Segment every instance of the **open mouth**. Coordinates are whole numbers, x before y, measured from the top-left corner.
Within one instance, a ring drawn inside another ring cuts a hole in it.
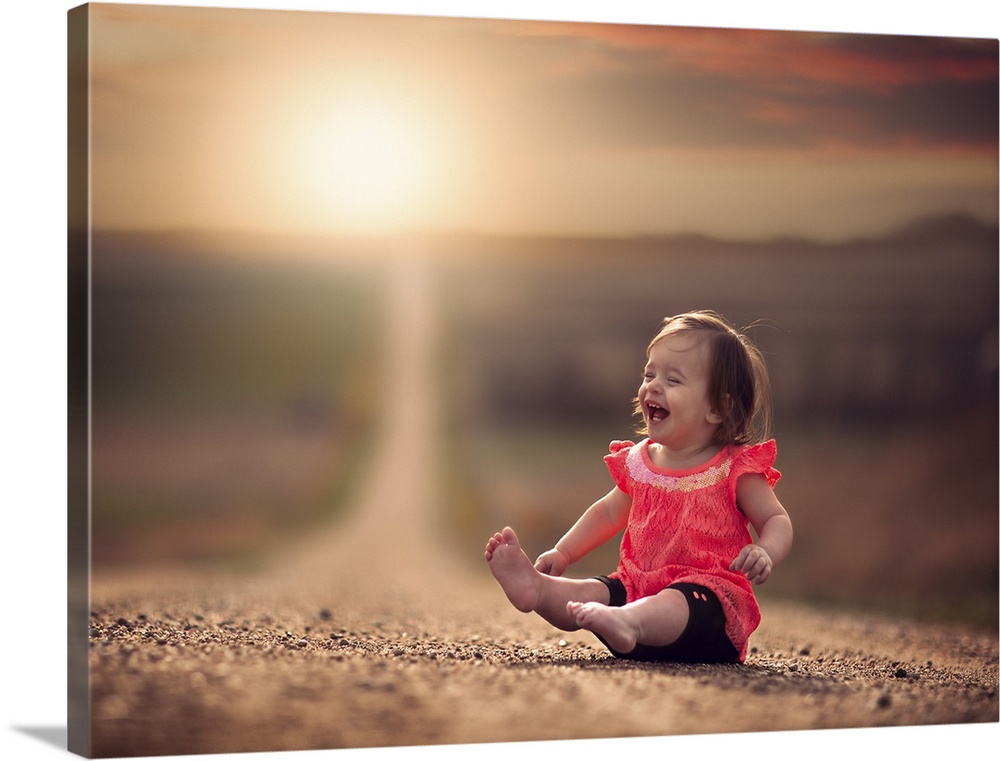
[[[647,416],[650,422],[658,422],[664,420],[669,416],[669,412],[665,409],[653,403],[647,403],[646,406]]]

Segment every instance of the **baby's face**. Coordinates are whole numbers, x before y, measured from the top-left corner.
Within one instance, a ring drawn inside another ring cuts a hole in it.
[[[721,419],[711,409],[708,392],[709,384],[710,347],[704,335],[691,332],[665,337],[651,347],[638,394],[644,420],[651,439],[672,449],[680,449],[691,446],[708,446]]]

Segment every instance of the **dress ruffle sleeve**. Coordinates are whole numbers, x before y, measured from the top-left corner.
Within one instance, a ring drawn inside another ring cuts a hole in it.
[[[625,493],[630,493],[628,474],[626,462],[629,452],[635,445],[630,441],[616,441],[611,442],[609,446],[609,454],[604,457],[605,463],[616,485]]]
[[[776,441],[772,439],[759,444],[748,446],[736,455],[732,466],[731,475],[734,483],[739,476],[746,474],[760,474],[765,477],[770,487],[774,488],[781,476],[780,472],[773,467],[777,454]]]

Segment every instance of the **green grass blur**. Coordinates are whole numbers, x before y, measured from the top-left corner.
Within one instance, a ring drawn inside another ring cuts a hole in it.
[[[96,566],[167,560],[194,561],[247,554],[335,513],[343,505],[371,436],[372,399],[369,387],[379,358],[383,314],[378,298],[378,268],[331,256],[304,258],[298,250],[245,251],[237,242],[195,236],[96,234],[92,260],[93,557]]]

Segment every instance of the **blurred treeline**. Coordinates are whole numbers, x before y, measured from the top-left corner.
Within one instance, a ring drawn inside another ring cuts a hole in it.
[[[566,420],[566,415],[610,422],[620,420],[623,398],[636,389],[646,346],[664,317],[692,309],[713,308],[739,327],[746,327],[768,359],[778,421],[810,419],[903,420],[936,416],[995,399],[997,387],[997,229],[962,217],[918,223],[886,238],[826,245],[799,239],[746,243],[691,237],[609,240],[494,240],[487,246],[476,240],[466,243],[476,254],[452,259],[450,302],[463,311],[459,338],[477,355],[470,387],[489,398],[488,411],[500,421]]]

